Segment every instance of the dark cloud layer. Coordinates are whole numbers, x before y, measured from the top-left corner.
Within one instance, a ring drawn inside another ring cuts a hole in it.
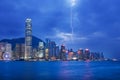
[[[7,0],[1,0],[0,3],[0,39],[6,38],[23,37],[24,35],[25,23],[25,19],[28,17],[32,19],[33,27],[33,35],[34,35],[44,40],[46,37],[50,38],[58,43],[58,45],[63,43],[61,42],[64,41],[68,48],[75,48],[75,50],[76,50],[81,47],[85,48],[89,48],[93,51],[99,51],[104,52],[105,55],[109,57],[119,57],[120,49],[119,51],[120,43],[120,0],[76,0],[76,5],[73,6],[73,19],[72,17],[73,23],[73,28],[74,34],[72,34],[70,25],[71,25],[70,21],[71,17],[71,12],[70,14],[71,7],[70,0],[11,0],[13,1]],[[73,39],[70,39],[72,35]]]

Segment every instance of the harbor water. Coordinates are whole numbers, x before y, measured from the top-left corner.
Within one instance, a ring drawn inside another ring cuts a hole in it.
[[[118,61],[87,61],[89,62],[83,61],[0,61],[0,80],[120,80],[120,62]]]

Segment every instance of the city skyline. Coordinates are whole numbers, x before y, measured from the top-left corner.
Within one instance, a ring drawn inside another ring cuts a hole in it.
[[[57,45],[61,45],[63,42],[69,49],[72,48],[76,50],[80,48],[88,48],[92,51],[99,51],[104,52],[105,57],[119,58],[119,54],[120,50],[119,51],[120,43],[120,23],[119,5],[120,1],[116,0],[117,1],[111,0],[104,0],[98,1],[94,0],[88,1],[90,0],[73,0],[72,6],[73,10],[72,11],[72,24],[73,26],[71,28],[71,2],[72,0],[44,0],[38,1],[40,0],[33,1],[35,0],[27,1],[29,0],[23,1],[24,0],[11,2],[7,0],[1,0],[0,7],[1,12],[0,15],[1,20],[0,21],[0,29],[1,27],[0,34],[0,39],[13,38],[20,37],[24,37],[24,31],[25,27],[24,22],[27,17],[31,18],[32,20],[33,35],[43,40],[45,40],[45,38],[49,38],[52,40],[56,41]],[[73,33],[72,31],[71,29],[73,29]]]

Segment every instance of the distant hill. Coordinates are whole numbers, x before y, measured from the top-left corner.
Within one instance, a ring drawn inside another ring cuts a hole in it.
[[[0,40],[0,42],[5,42],[13,44],[12,45],[12,49],[14,49],[16,44],[18,43],[19,44],[24,44],[25,42],[25,38],[14,38],[16,39],[12,38],[14,39],[4,39]],[[33,48],[37,48],[40,41],[44,42],[44,41],[34,36],[32,36],[32,46]]]

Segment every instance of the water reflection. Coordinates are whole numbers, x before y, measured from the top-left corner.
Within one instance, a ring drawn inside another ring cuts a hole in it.
[[[67,61],[66,61],[63,63],[62,61],[60,66],[62,66],[58,69],[60,70],[59,74],[58,74],[60,78],[66,79],[66,80],[70,78],[71,70],[69,67],[69,62]]]
[[[93,76],[92,69],[91,70],[90,62],[86,62],[85,65],[85,70],[83,75],[83,79],[81,80],[93,80]]]
[[[90,64],[89,62],[82,62],[78,63],[77,61],[77,64],[73,64],[76,62],[63,62],[65,63],[61,63],[60,73],[59,74],[63,79],[70,80],[92,80],[93,76],[93,75]]]
[[[120,62],[108,62],[110,63],[106,62],[90,62],[74,61],[69,61],[61,62],[63,61],[59,61],[57,62],[0,62],[0,80],[101,80],[105,79],[108,80],[120,80],[120,75],[119,77],[120,71]],[[111,76],[112,74],[112,77],[108,77]],[[104,74],[104,79],[103,77]]]

